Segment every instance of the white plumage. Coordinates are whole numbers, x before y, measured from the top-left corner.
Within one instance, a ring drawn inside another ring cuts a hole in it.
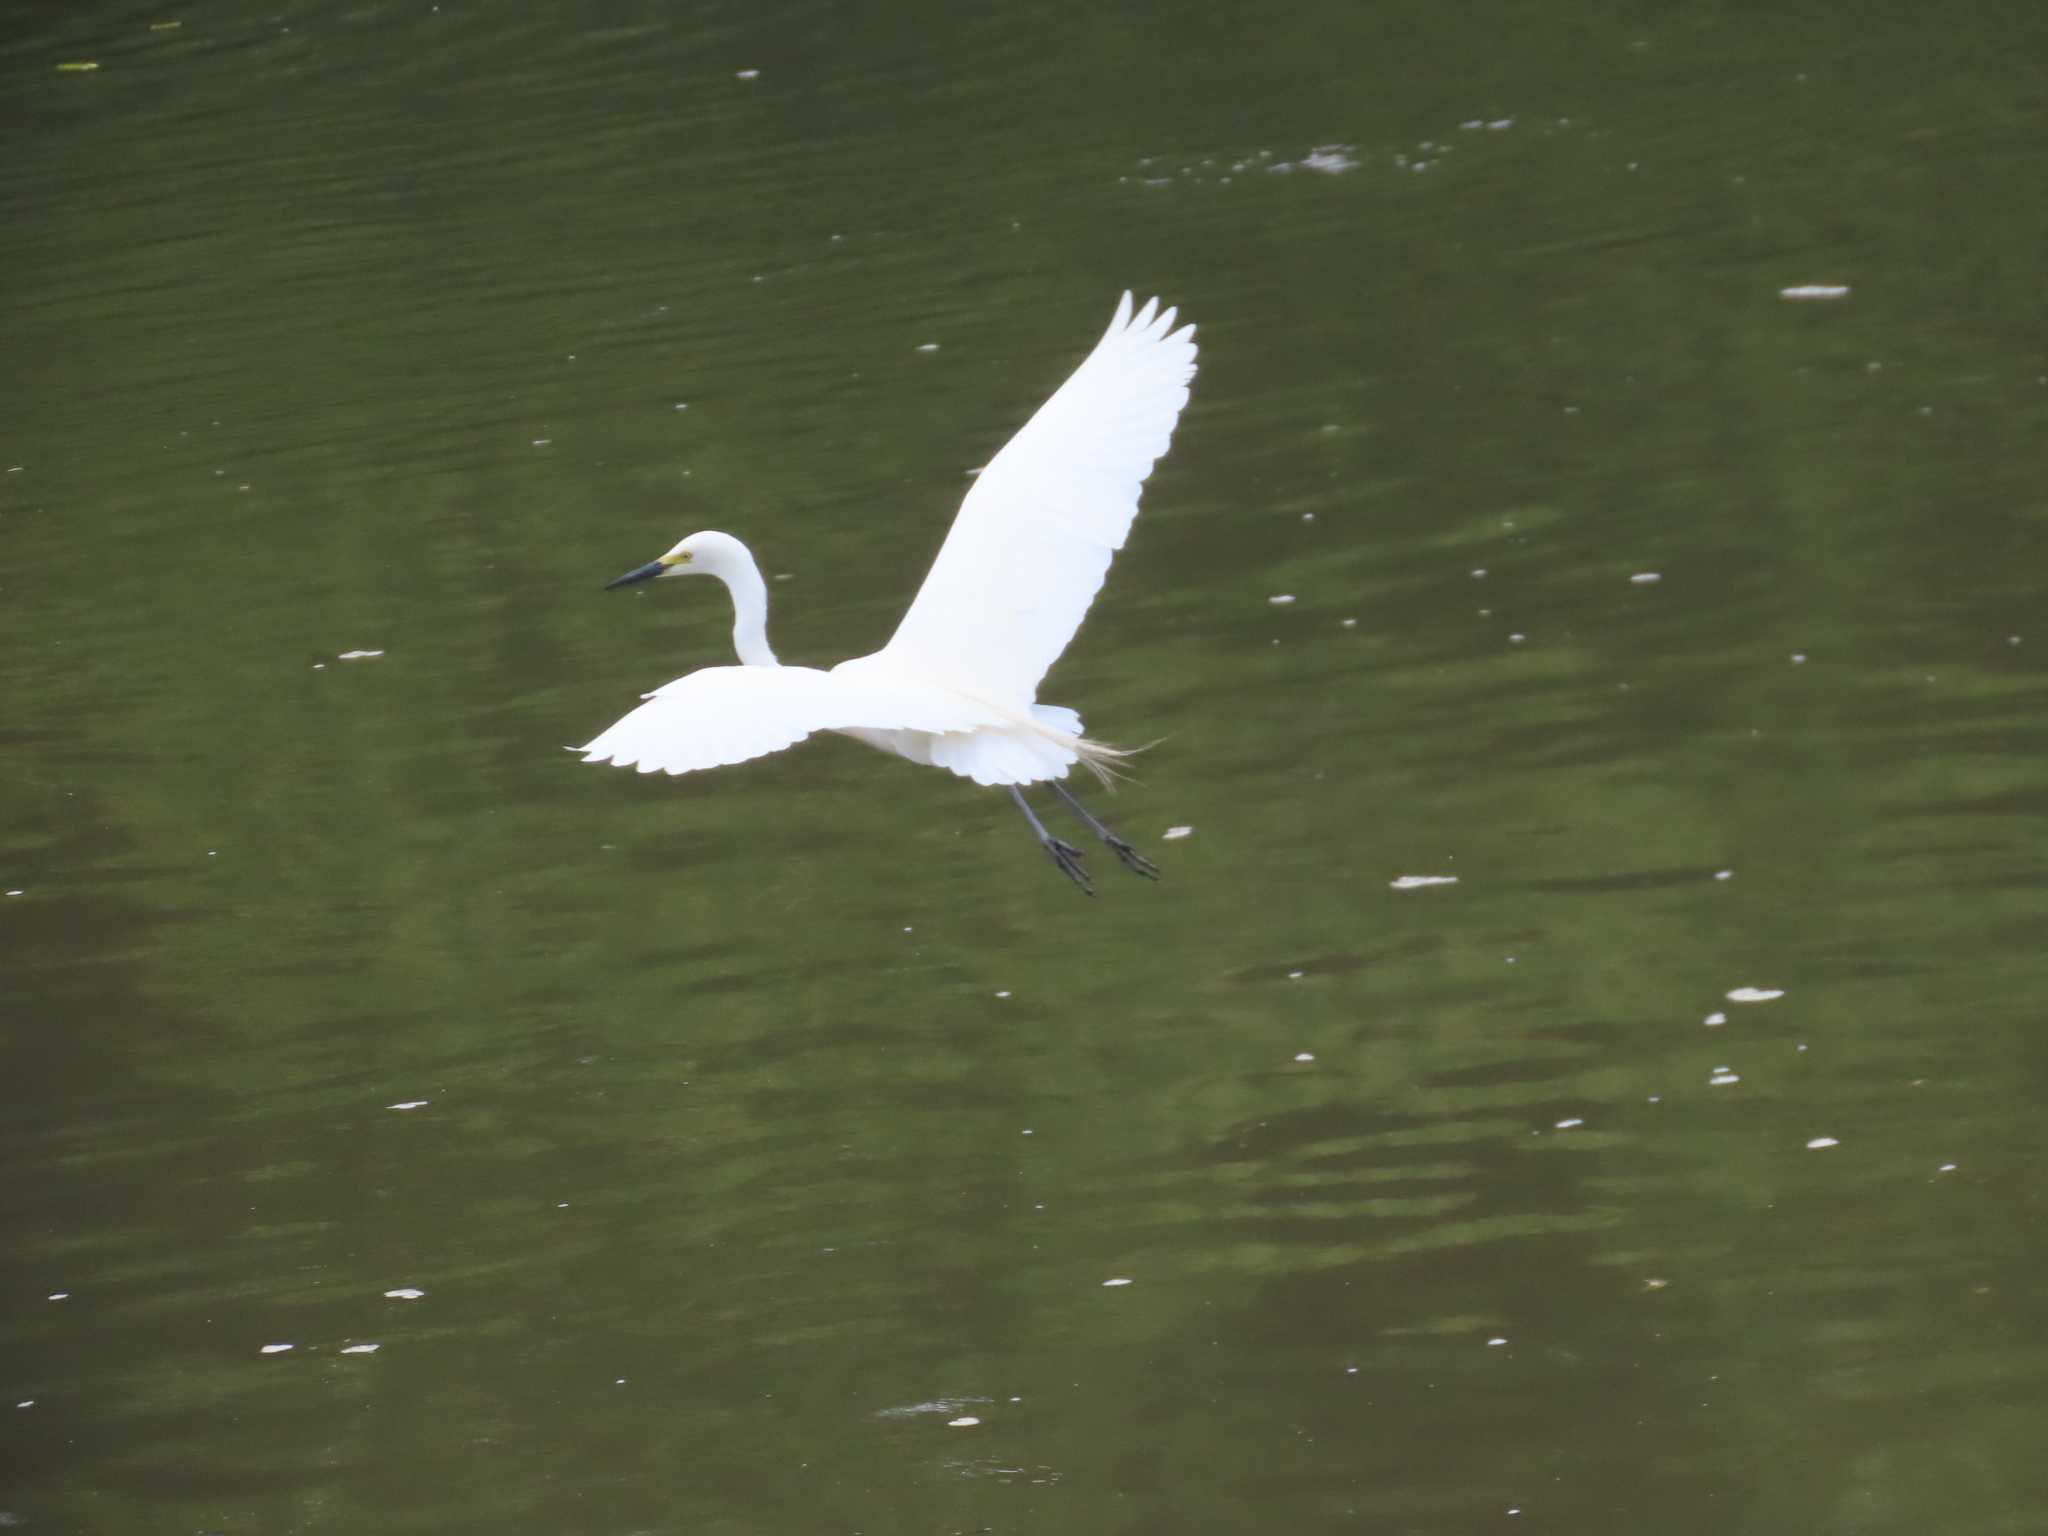
[[[1168,447],[1195,371],[1194,326],[1172,327],[1176,312],[1151,300],[1135,313],[1127,292],[1099,345],[975,479],[923,585],[884,649],[825,671],[779,665],[766,640],[767,587],[745,545],[723,532],[693,533],[657,560],[617,578],[613,587],[659,577],[706,574],[721,578],[732,594],[739,665],[704,669],[669,683],[579,751],[586,760],[674,774],[733,763],[780,750],[819,730],[831,730],[987,785],[1014,786],[1063,778],[1077,760],[1104,774],[1118,752],[1086,738],[1073,710],[1037,703],[1038,685],[1080,625],[1137,513],[1141,485]],[[1076,851],[1048,835],[1020,796],[1018,802],[1061,868],[1087,888]],[[1132,868],[1152,869],[1059,788],[1059,793]]]

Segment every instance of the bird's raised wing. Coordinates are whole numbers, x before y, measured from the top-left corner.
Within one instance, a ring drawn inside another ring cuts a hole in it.
[[[1167,448],[1195,371],[1194,326],[1172,330],[1175,309],[1158,312],[1155,298],[1134,315],[1128,291],[1096,349],[989,463],[971,487],[923,585],[881,657],[912,673],[950,679],[991,697],[1029,704],[1043,676],[1074,636],[1136,514],[1141,484]]]
[[[603,762],[672,775],[744,761],[789,747],[815,731],[852,728],[960,732],[1013,722],[992,710],[939,689],[796,667],[729,666],[701,669],[646,695],[644,702],[578,751],[586,762]]]

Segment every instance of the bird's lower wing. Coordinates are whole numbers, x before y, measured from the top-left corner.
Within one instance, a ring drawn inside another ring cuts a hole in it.
[[[1127,292],[1099,345],[981,472],[968,494],[922,587],[882,655],[909,671],[963,679],[992,696],[1027,701],[1079,627],[1136,515],[1142,483],[1167,449],[1195,371],[1194,326],[1173,327],[1175,312],[1149,300],[1135,315]]]
[[[854,728],[952,733],[1009,723],[985,707],[938,689],[896,684],[807,668],[734,666],[703,669],[669,683],[578,751],[586,762],[606,762],[648,773],[678,774],[740,762],[781,750],[817,731]]]

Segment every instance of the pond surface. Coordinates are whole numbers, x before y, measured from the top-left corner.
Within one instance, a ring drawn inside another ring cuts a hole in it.
[[[1608,4],[1242,8],[222,3],[14,8],[0,41],[6,410],[0,424],[1,1515],[24,1530],[283,1532],[2034,1532],[2043,1506],[2043,909],[2048,837],[2048,323],[2043,9]],[[1103,811],[1166,869],[1157,887],[1102,867],[1092,903],[1061,880],[1002,797],[837,740],[683,781],[583,767],[566,753],[668,677],[728,659],[729,611],[713,586],[599,591],[697,526],[728,528],[762,556],[785,660],[824,665],[886,639],[969,479],[1092,343],[1122,289],[1162,293],[1202,327],[1195,397],[1099,605],[1044,693],[1145,755]]]

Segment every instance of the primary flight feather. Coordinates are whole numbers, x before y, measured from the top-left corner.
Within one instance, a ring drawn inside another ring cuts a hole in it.
[[[1057,866],[1092,895],[1079,851],[1048,833],[1019,788],[1043,780],[1130,869],[1156,877],[1155,867],[1085,810],[1060,781],[1077,761],[1105,776],[1119,752],[1084,736],[1078,714],[1037,700],[1039,682],[1076,633],[1136,515],[1142,483],[1168,447],[1195,371],[1194,326],[1173,327],[1176,311],[1151,300],[1135,312],[1128,292],[1096,348],[980,473],[921,587],[887,646],[826,671],[780,665],[766,643],[767,588],[747,547],[724,532],[694,533],[657,559],[614,580],[614,588],[661,577],[708,573],[724,581],[733,599],[739,667],[708,667],[666,685],[579,751],[586,760],[674,774],[761,757],[825,729],[1009,792]]]

